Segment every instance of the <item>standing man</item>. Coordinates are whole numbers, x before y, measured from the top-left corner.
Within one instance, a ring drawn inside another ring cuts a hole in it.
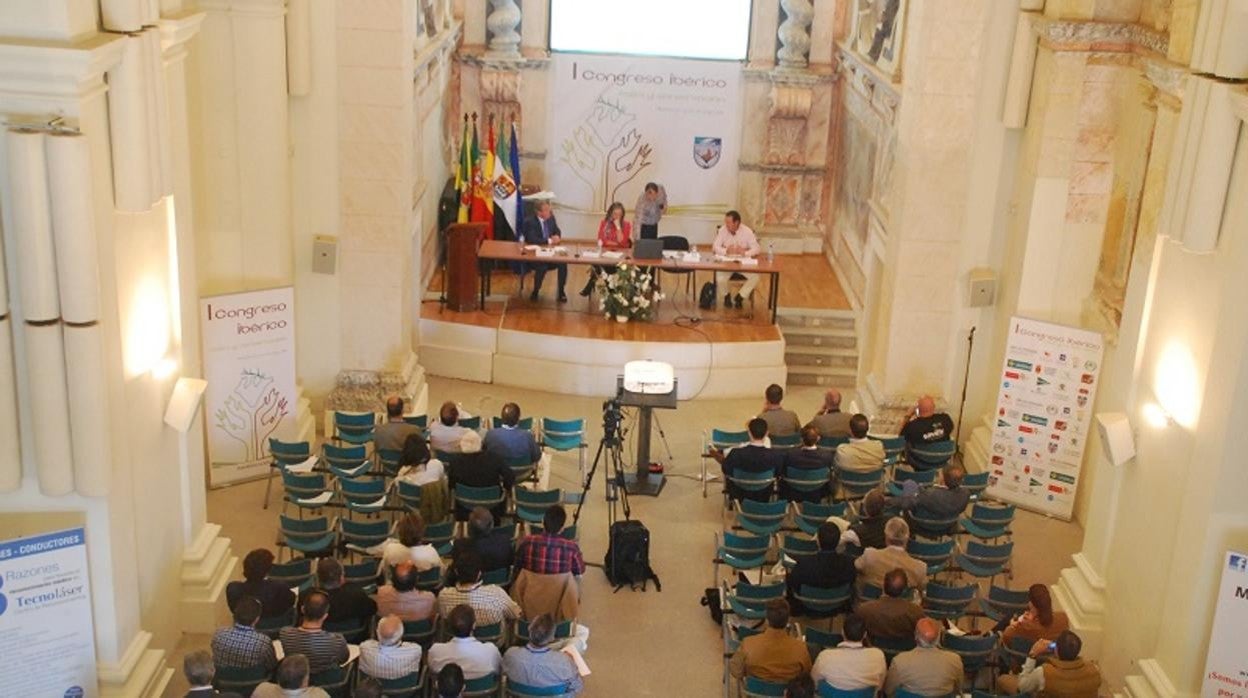
[[[534,206],[535,217],[526,218],[521,228],[524,240],[527,244],[540,245],[558,245],[561,241],[561,231],[552,212],[549,201],[540,201]],[[557,270],[557,298],[559,303],[567,303],[565,289],[568,272],[567,265],[560,263],[543,263],[530,264],[534,271],[534,286],[529,298],[532,303],[537,301],[546,272],[553,268]]]
[[[635,209],[635,222],[640,228],[639,235],[641,239],[653,239],[658,237],[658,224],[665,211],[667,203],[667,197],[664,187],[654,182],[649,182],[645,185],[643,193],[638,198]]]
[[[753,258],[757,256],[761,249],[754,231],[741,223],[741,216],[736,210],[730,210],[725,214],[724,223],[719,229],[712,245],[713,254],[721,256]],[[756,274],[741,274],[746,279],[735,298],[735,308],[741,308],[743,304],[743,297],[748,297],[757,285],[760,277]],[[728,284],[733,272],[720,271],[716,273],[716,287],[725,291],[724,302],[726,308],[732,304],[733,298],[728,289]]]

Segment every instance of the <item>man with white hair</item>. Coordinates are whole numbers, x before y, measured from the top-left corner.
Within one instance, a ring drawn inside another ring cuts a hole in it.
[[[224,693],[216,691],[212,684],[215,674],[215,668],[212,655],[204,650],[196,650],[185,656],[183,669],[190,687],[185,698],[239,698],[237,693]]]
[[[910,535],[909,527],[906,521],[899,517],[892,517],[885,525],[885,537],[886,547],[882,549],[867,548],[855,562],[855,566],[859,572],[860,583],[882,587],[885,575],[892,570],[900,568],[904,571],[910,586],[921,591],[925,588],[927,579],[927,564],[909,555],[906,548]]]
[[[452,457],[447,470],[448,485],[452,492],[457,484],[473,487],[489,487],[500,486],[509,492],[515,484],[515,474],[498,455],[482,449],[482,437],[476,431],[468,430],[461,435],[459,442],[459,454]],[[455,517],[457,521],[467,521],[471,508],[457,503],[455,509]],[[491,512],[497,521],[506,514],[504,502],[492,508]]]
[[[550,614],[541,614],[532,620],[529,626],[529,640],[526,646],[509,648],[503,658],[503,672],[510,680],[528,687],[545,689],[557,686],[562,687],[562,693],[545,695],[557,695],[567,698],[571,698],[583,691],[583,682],[578,670],[571,657],[550,647],[555,635],[555,622]]]
[[[422,654],[422,650],[419,644],[403,642],[404,622],[396,615],[390,614],[383,617],[378,623],[376,631],[377,639],[364,641],[360,646],[360,670],[366,675],[378,679],[389,680],[402,678],[419,671]]]
[[[813,418],[808,425],[817,429],[821,437],[844,438],[850,436],[849,423],[851,415],[840,410],[842,398],[840,391],[834,388],[829,388],[825,393],[823,405]]]
[[[892,697],[899,688],[921,696],[947,696],[960,693],[963,676],[963,665],[961,657],[955,653],[937,647],[942,627],[938,622],[930,618],[923,618],[918,622],[915,632],[916,648],[897,655],[891,664],[885,681],[884,692]]]

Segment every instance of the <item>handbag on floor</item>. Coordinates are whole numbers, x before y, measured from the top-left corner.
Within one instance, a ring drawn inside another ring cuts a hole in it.
[[[701,288],[699,296],[699,307],[703,310],[709,310],[714,307],[716,296],[716,290],[714,282],[705,282]]]

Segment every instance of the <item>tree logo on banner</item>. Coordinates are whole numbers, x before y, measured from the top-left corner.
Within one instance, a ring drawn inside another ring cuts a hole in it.
[[[268,437],[277,429],[283,419],[289,412],[288,399],[274,387],[274,379],[262,371],[251,369],[242,369],[237,387],[225,398],[225,406],[217,410],[214,416],[216,427],[229,437],[242,445],[245,452],[244,461],[251,462],[264,457]]]
[[[603,210],[619,198],[618,191],[651,165],[652,146],[633,125],[637,117],[618,102],[609,100],[605,92],[596,99],[594,106],[574,130],[572,136],[562,141],[560,158],[589,189],[592,207]]]

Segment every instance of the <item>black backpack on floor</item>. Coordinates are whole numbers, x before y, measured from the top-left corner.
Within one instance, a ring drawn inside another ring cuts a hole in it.
[[[649,547],[650,535],[648,530],[640,521],[626,520],[611,524],[609,548],[604,560],[604,570],[611,584],[615,586],[617,591],[627,584],[632,589],[639,585],[645,590],[647,582],[653,580],[656,586],[656,590],[661,591],[661,584],[649,564]]]
[[[709,310],[714,307],[716,298],[716,288],[714,282],[706,282],[701,288],[699,296],[699,307],[703,310]]]

